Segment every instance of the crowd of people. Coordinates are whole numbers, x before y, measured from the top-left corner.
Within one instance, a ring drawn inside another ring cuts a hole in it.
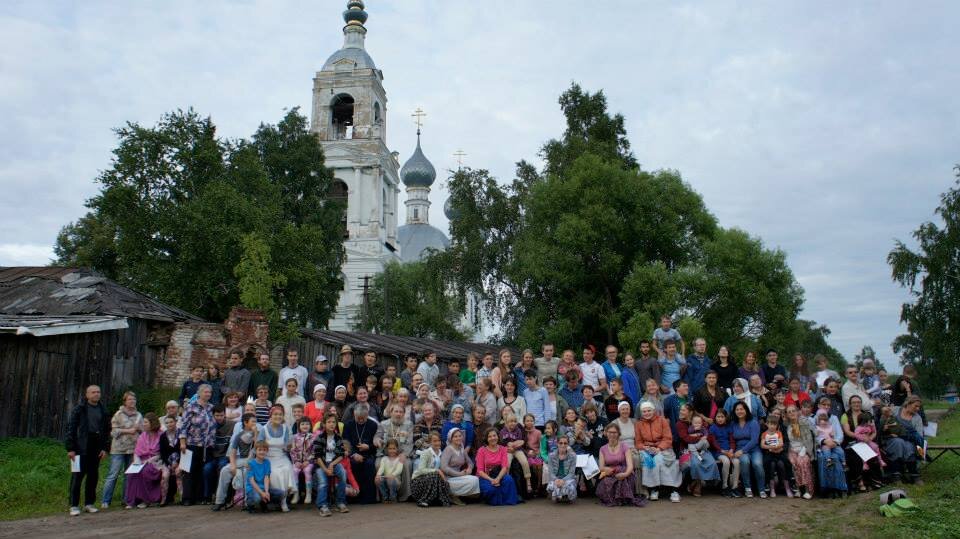
[[[909,365],[892,386],[870,360],[839,373],[828,368],[826,357],[814,356],[812,369],[801,352],[782,365],[777,351],[747,352],[739,363],[723,345],[710,358],[704,338],[693,340],[691,353],[667,316],[649,340],[642,341],[636,354],[607,345],[599,362],[593,345],[555,355],[553,344],[543,344],[539,357],[525,349],[517,363],[508,349],[440,364],[431,350],[406,355],[402,372],[394,365],[381,366],[375,352],[365,352],[357,365],[351,347],[344,345],[334,366],[321,354],[310,371],[300,364],[298,350],[289,348],[282,371],[271,370],[269,354],[262,354],[253,372],[243,367],[240,354],[231,354],[223,373],[215,366],[198,366],[163,412],[140,414],[135,393],[124,393],[121,406],[111,417],[96,385],[87,388],[84,400],[70,414],[66,444],[72,467],[70,514],[97,513],[98,462],[109,455],[110,464],[98,509],[108,509],[120,481],[124,508],[175,503],[210,505],[213,512],[236,506],[250,511],[287,510],[298,504],[315,505],[322,516],[348,512],[348,505],[414,501],[419,507],[459,505],[474,499],[493,505],[512,505],[540,496],[564,504],[592,495],[604,506],[642,506],[661,499],[679,502],[682,495],[718,494],[727,498],[832,497],[867,491],[895,481],[916,482],[924,419],[914,371]]]

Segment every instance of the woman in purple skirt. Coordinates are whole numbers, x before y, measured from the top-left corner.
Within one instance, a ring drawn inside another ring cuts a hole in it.
[[[161,484],[164,479],[163,468],[160,462],[160,423],[157,415],[151,412],[145,415],[144,420],[146,428],[140,435],[137,440],[134,451],[134,462],[144,464],[138,473],[127,475],[127,486],[125,494],[125,501],[128,509],[136,506],[142,508],[148,505],[161,502],[163,493]]]
[[[633,460],[630,453],[630,449],[627,445],[620,442],[620,429],[617,422],[611,422],[604,430],[608,443],[600,448],[599,456],[600,480],[596,490],[596,494],[602,504],[607,507],[620,505],[641,507],[645,505],[645,500],[643,496],[635,495],[635,479],[633,471]]]

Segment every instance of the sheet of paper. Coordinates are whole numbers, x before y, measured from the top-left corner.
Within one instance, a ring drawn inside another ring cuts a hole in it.
[[[935,422],[928,422],[927,426],[924,427],[923,432],[924,437],[936,437],[938,430],[938,424]]]
[[[865,462],[877,456],[877,454],[868,444],[861,442],[854,444],[851,447],[864,462]]]
[[[133,463],[126,469],[125,474],[136,474],[140,472],[145,465],[141,463]]]
[[[587,479],[590,479],[599,474],[599,466],[595,458],[591,455],[577,455],[577,467],[581,469]]]
[[[181,453],[179,464],[179,469],[185,471],[190,471],[192,462],[193,454],[192,450],[187,449],[185,452]]]
[[[71,459],[71,473],[78,473],[81,471],[80,462],[80,455],[75,455],[73,459]]]

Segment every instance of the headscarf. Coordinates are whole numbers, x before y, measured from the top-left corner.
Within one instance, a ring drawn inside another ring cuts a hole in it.
[[[648,401],[643,401],[640,403],[640,407],[641,411],[648,409],[654,410],[655,412],[656,408],[655,405],[652,403]],[[618,405],[618,410],[619,408],[619,403]]]
[[[737,394],[734,390],[733,395],[747,406],[748,411],[752,414],[754,413],[752,406],[752,396],[753,394],[750,390],[749,382],[743,378],[736,378],[731,385],[732,386],[739,383],[744,392]]]
[[[618,412],[622,407],[626,406],[629,410],[631,406],[627,401],[620,401],[617,406]]]
[[[446,441],[447,445],[451,445],[452,436],[457,432],[462,432],[462,429],[458,428],[459,427],[454,427],[449,430],[447,434]]]
[[[322,390],[326,391],[326,387],[323,383],[319,383],[314,386],[313,391],[314,396],[318,391]]]

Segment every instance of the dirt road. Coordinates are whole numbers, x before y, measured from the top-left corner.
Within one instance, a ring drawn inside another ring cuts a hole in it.
[[[0,523],[0,537],[67,537],[74,539],[93,537],[173,537],[207,539],[271,537],[320,537],[337,530],[336,536],[357,539],[372,537],[391,539],[441,537],[448,538],[507,538],[517,536],[586,539],[590,538],[658,536],[689,537],[771,537],[776,524],[797,521],[801,510],[815,507],[829,508],[829,501],[778,498],[770,500],[751,499],[729,500],[712,494],[701,498],[685,497],[680,503],[654,502],[643,508],[603,508],[593,498],[581,500],[571,506],[555,506],[541,499],[512,507],[491,507],[474,503],[465,507],[419,508],[412,503],[391,505],[352,506],[349,514],[321,518],[315,508],[301,505],[288,514],[249,515],[236,509],[212,514],[208,506],[153,508],[134,510],[113,509],[93,515],[70,517],[66,515]],[[350,529],[350,534],[338,533]]]

